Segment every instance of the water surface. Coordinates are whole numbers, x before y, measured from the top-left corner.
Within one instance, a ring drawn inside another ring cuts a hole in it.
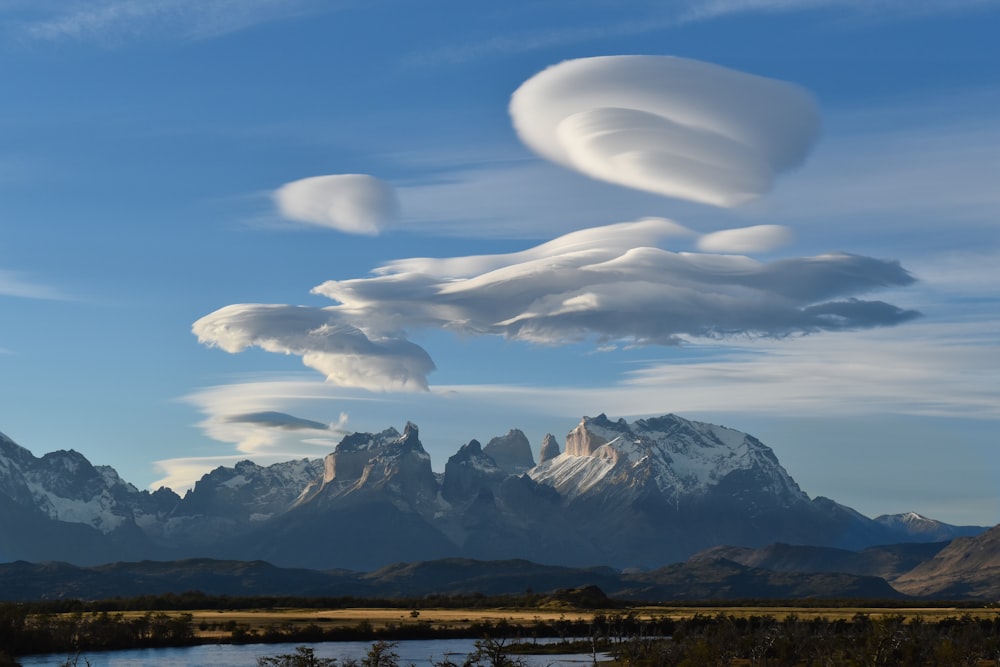
[[[364,657],[373,642],[339,642],[263,644],[219,644],[172,648],[140,649],[84,653],[79,656],[76,667],[122,667],[256,667],[257,657],[294,653],[297,646],[306,646],[314,649],[316,657],[360,660]],[[398,642],[395,648],[401,667],[430,667],[446,658],[460,664],[467,654],[474,652],[475,639],[449,639],[445,640],[411,640]],[[519,655],[527,667],[588,667],[594,661],[591,654]],[[18,658],[24,667],[57,667],[73,656],[62,654],[28,656]]]

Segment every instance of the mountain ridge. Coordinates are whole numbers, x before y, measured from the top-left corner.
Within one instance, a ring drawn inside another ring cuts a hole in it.
[[[516,428],[482,446],[474,440],[460,447],[441,473],[434,473],[416,426],[347,435],[325,459],[282,462],[264,467],[247,460],[209,472],[182,498],[168,489],[141,491],[122,480],[110,466],[94,466],[76,451],[56,451],[39,458],[5,436],[0,436],[0,500],[11,509],[7,524],[21,533],[6,532],[0,557],[63,560],[83,565],[120,559],[123,554],[139,558],[261,558],[287,567],[372,569],[395,562],[454,557],[483,559],[518,558],[567,566],[604,563],[617,567],[656,568],[724,543],[754,549],[776,542],[850,549],[895,542],[912,535],[924,541],[948,531],[974,530],[916,518],[873,520],[828,498],[810,498],[784,469],[773,451],[750,434],[669,414],[630,422],[601,415],[583,418],[568,434],[563,450],[548,436],[537,464],[525,435]],[[59,535],[70,535],[93,548],[79,550],[60,542]]]

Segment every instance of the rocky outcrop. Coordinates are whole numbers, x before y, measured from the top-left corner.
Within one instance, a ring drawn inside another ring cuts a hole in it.
[[[528,439],[523,432],[518,429],[511,429],[506,435],[492,438],[482,451],[494,460],[497,466],[508,474],[517,475],[525,472],[536,466]]]

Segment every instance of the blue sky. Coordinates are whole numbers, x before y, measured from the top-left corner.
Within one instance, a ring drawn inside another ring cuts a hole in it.
[[[507,3],[272,0],[0,0],[0,310],[0,429],[36,453],[72,447],[141,487],[168,483],[180,491],[209,469],[247,457],[263,463],[329,453],[344,432],[416,423],[438,470],[462,443],[522,428],[537,448],[547,431],[562,437],[584,415],[643,416],[670,412],[748,431],[768,443],[807,493],[832,497],[867,514],[913,511],[956,523],[995,524],[999,519],[1000,303],[1000,113],[1000,2],[980,1],[729,0],[673,2],[587,0]]]

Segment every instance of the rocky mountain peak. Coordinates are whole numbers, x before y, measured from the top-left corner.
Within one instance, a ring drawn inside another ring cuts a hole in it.
[[[338,444],[335,449],[335,453],[357,452],[358,451],[378,449],[384,447],[386,443],[399,439],[401,437],[399,432],[394,428],[391,427],[377,434],[358,432],[347,435]]]
[[[540,451],[539,464],[540,465],[560,455],[560,447],[555,437],[551,434],[546,434],[543,440]]]
[[[491,457],[499,468],[509,474],[520,474],[529,470],[535,466],[535,462],[528,439],[522,431],[516,428],[510,430],[506,435],[492,438],[483,449],[483,453]]]
[[[500,484],[507,475],[496,463],[493,458],[484,452],[479,442],[474,438],[447,461],[441,487],[441,495],[450,502],[461,501],[474,496],[482,489],[490,489]]]
[[[581,421],[567,436],[566,440],[565,453],[570,456],[593,456],[598,449],[621,435],[623,431],[620,424],[616,424],[609,421],[603,413],[596,418],[584,417]]]
[[[408,420],[403,431],[402,441],[409,446],[414,446],[414,445],[422,447],[419,441],[419,430],[417,426]]]
[[[922,541],[945,541],[960,537],[978,535],[981,527],[973,526],[957,526],[948,524],[926,517],[915,512],[908,512],[904,513],[878,516],[873,520],[897,534],[901,541],[916,539]]]
[[[324,460],[323,481],[306,490],[295,503],[299,507],[317,499],[325,503],[337,498],[352,498],[356,500],[382,495],[397,504],[427,509],[433,504],[438,492],[437,480],[431,468],[430,458],[419,440],[419,430],[415,424],[408,422],[402,434],[392,427],[378,434],[356,433],[346,436]]]
[[[232,467],[219,467],[202,477],[186,495],[173,514],[177,517],[188,517],[210,515],[236,521],[263,521],[278,513],[286,511],[310,482],[320,478],[322,462],[302,459],[272,464],[265,467],[248,460],[239,461]]]
[[[34,455],[27,449],[19,445],[3,433],[0,433],[0,471],[6,467],[7,462],[13,462],[18,464],[22,464],[35,459]]]
[[[473,439],[468,443],[461,446],[458,452],[449,459],[449,462],[454,461],[466,461],[484,456],[481,444],[478,440]]]

